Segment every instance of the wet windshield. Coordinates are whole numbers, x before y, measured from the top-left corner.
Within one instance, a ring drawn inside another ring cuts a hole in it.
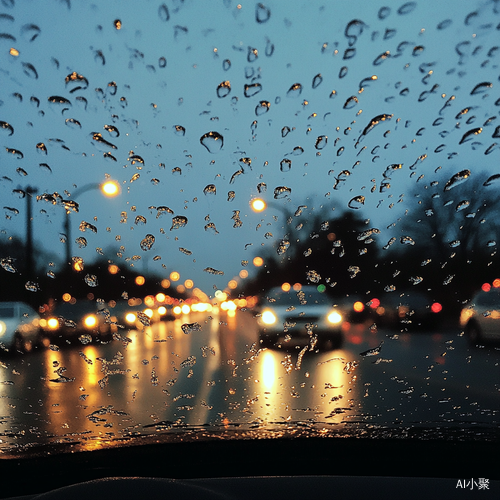
[[[167,0],[134,5],[117,2],[31,1],[0,1],[0,209],[0,300],[10,305],[0,308],[0,451],[25,450],[48,443],[74,443],[88,451],[176,430],[221,432],[236,426],[254,432],[287,432],[300,427],[320,434],[375,425],[387,428],[498,426],[500,318],[470,301],[480,289],[500,290],[498,164],[500,148],[498,2],[425,1],[348,3]],[[14,323],[5,321],[14,305],[25,308]]]

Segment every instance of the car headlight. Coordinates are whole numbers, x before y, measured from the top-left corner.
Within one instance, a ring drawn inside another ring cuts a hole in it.
[[[262,319],[263,323],[268,324],[266,325],[271,325],[277,322],[277,318],[273,312],[269,310],[267,310],[262,313]]]
[[[130,312],[126,314],[125,319],[128,323],[135,323],[136,319],[137,319],[135,314],[131,312]]]
[[[5,334],[6,330],[6,323],[2,321],[0,321],[0,336],[3,336]]]
[[[47,320],[47,325],[49,329],[53,330],[59,328],[59,320],[56,318],[52,317]]]
[[[84,322],[85,327],[90,329],[95,327],[97,324],[97,318],[93,315],[89,315],[85,317]]]
[[[329,322],[333,324],[337,324],[341,322],[342,320],[342,316],[336,311],[332,311],[328,316],[327,318]]]

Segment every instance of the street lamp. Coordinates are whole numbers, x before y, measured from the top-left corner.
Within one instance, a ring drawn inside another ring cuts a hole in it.
[[[103,183],[90,183],[82,186],[73,192],[71,198],[74,200],[84,193],[93,190],[100,190],[106,197],[113,197],[118,195],[120,191],[120,187],[117,181],[109,180]],[[66,209],[65,215],[64,230],[66,237],[66,261],[69,265],[71,262],[71,230],[69,213],[70,215],[70,210]]]

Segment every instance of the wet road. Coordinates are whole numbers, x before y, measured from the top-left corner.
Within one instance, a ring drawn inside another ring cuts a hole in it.
[[[397,335],[387,330],[372,331],[369,323],[346,325],[342,349],[335,349],[330,345],[318,345],[318,353],[284,343],[281,348],[259,350],[257,327],[250,313],[238,311],[235,316],[196,313],[139,330],[124,331],[132,342],[112,341],[107,344],[61,346],[2,359],[0,371],[0,449],[14,445],[85,436],[90,447],[99,447],[100,439],[141,434],[183,425],[254,423],[317,422],[329,425],[344,422],[385,423],[392,422],[498,422],[499,363],[500,350],[492,348],[470,348],[457,327],[436,333],[424,332]],[[180,326],[196,322],[201,325],[201,330],[185,334]],[[378,355],[360,354],[379,345],[384,340]]]

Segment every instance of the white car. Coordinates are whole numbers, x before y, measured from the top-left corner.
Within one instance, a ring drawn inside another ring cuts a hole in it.
[[[490,290],[484,289],[476,294],[472,299],[468,307],[462,310],[460,318],[460,323],[468,336],[471,344],[479,344],[490,341],[500,341],[500,288],[491,288]]]
[[[261,343],[265,345],[271,345],[281,338],[294,343],[298,342],[309,341],[312,336],[317,336],[319,341],[329,340],[340,346],[342,342],[342,329],[343,318],[339,309],[333,306],[334,300],[314,286],[304,286],[299,290],[292,289],[285,291],[280,288],[274,288],[264,295],[257,320],[259,326]]]
[[[18,302],[0,302],[0,347],[4,350],[31,351],[40,340],[40,317],[34,309],[25,303],[16,301]]]

